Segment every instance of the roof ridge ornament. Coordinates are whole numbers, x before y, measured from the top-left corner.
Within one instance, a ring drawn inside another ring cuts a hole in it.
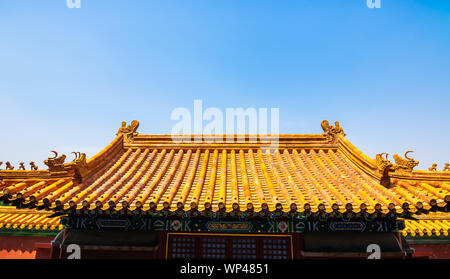
[[[28,163],[30,164],[31,171],[32,170],[38,170],[38,166],[33,162]]]
[[[65,171],[64,163],[66,158],[66,154],[65,156],[64,154],[58,157],[58,152],[54,151],[50,151],[56,155],[53,157],[49,157],[46,161],[45,159],[44,164],[48,166],[50,172],[60,172]]]
[[[407,151],[404,156],[405,158],[400,157],[398,154],[394,154],[393,158],[394,158],[396,165],[396,169],[397,169],[401,172],[406,172],[411,173],[414,167],[418,165],[419,163],[419,161],[417,161],[409,157],[408,158],[408,153],[414,152],[412,151]]]
[[[443,170],[441,171],[450,171],[450,164],[449,163],[445,163],[444,166]]]
[[[401,175],[410,174],[413,170],[419,163],[419,161],[417,161],[412,158],[408,157],[408,153],[414,152],[412,151],[407,151],[404,156],[405,158],[400,157],[397,153],[393,157],[395,161],[395,165],[388,160],[388,153],[381,153],[376,155],[376,165],[377,169],[382,175],[380,180],[380,184],[386,187],[391,186],[390,179],[390,173],[395,172]],[[429,171],[436,171],[437,164],[433,164]],[[383,154],[385,156],[383,159]]]
[[[8,160],[5,164],[6,170],[14,170],[14,166],[12,166],[12,165]]]
[[[6,161],[5,168],[6,166],[5,170],[14,170],[15,168],[9,161],[7,163]],[[26,170],[25,163],[20,161],[18,170]],[[30,166],[31,166],[30,170],[38,170],[38,168],[35,164],[34,162],[30,162]],[[4,165],[2,164],[4,163],[0,161],[0,166]]]
[[[81,184],[86,176],[87,172],[88,173],[89,169],[86,158],[86,154],[85,153],[77,152],[72,152],[72,154],[75,154],[75,157],[71,164],[74,171],[73,182],[76,185]]]
[[[25,170],[25,164],[24,166],[25,163],[24,162],[20,162],[19,165],[19,170]]]
[[[60,176],[61,175],[68,175],[73,174],[72,182],[76,185],[80,184],[86,176],[89,170],[85,153],[77,152],[71,152],[76,155],[72,162],[65,164],[66,155],[62,155],[58,157],[58,152],[54,151],[50,151],[56,155],[54,157],[50,157],[43,163],[48,166],[48,169],[52,175]],[[37,169],[33,162],[34,167]]]
[[[391,182],[389,172],[392,172],[396,170],[396,168],[393,163],[391,163],[388,159],[388,153],[381,153],[376,155],[376,164],[377,168],[382,175],[381,179],[380,180],[380,184],[386,187],[390,187],[391,186]],[[385,155],[385,158],[383,158],[383,155]]]
[[[432,165],[432,166],[428,168],[428,171],[437,171],[437,164],[435,163],[433,164]]]
[[[122,126],[118,129],[117,135],[123,134],[125,142],[127,143],[131,142],[136,135],[138,135],[138,133],[136,132],[139,126],[139,121],[135,120],[134,120],[130,123],[131,124],[127,126],[125,121],[122,122]]]
[[[324,131],[323,135],[326,137],[329,143],[337,143],[337,135],[342,134],[343,136],[347,136],[346,135],[343,130],[338,121],[335,121],[335,126],[330,125],[328,121],[329,120],[324,120],[321,122],[321,126]]]

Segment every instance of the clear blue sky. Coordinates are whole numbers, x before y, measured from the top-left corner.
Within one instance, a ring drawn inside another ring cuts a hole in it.
[[[122,120],[140,120],[140,133],[169,133],[175,122],[170,120],[170,114],[176,106],[192,109],[194,99],[202,99],[204,107],[278,107],[280,111],[281,133],[321,133],[320,120],[340,121],[350,141],[362,151],[372,157],[381,152],[402,154],[407,150],[415,150],[413,157],[421,162],[419,169],[425,169],[435,162],[441,166],[450,160],[450,0],[381,0],[381,9],[368,9],[365,0],[276,1],[252,0],[228,1],[204,0],[137,1],[115,0],[82,0],[82,9],[68,9],[64,0],[27,1],[23,0],[0,0],[0,114],[2,126],[0,134],[0,161],[11,161],[17,166],[20,161],[36,161],[41,168],[51,149],[62,152],[81,151],[92,157],[112,140]]]

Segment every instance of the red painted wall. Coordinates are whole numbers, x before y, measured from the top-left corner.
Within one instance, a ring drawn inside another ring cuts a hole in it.
[[[0,259],[34,259],[36,256],[36,243],[50,243],[54,237],[45,237],[23,236],[0,236]]]
[[[418,258],[443,259],[450,259],[450,244],[409,244],[409,246],[415,249],[415,252],[413,257]]]
[[[53,237],[16,236],[0,236],[0,259],[23,259],[46,258],[50,258],[50,250],[51,248],[50,243],[53,239]],[[450,259],[450,244],[408,244],[415,249],[414,257],[419,258],[442,259]]]

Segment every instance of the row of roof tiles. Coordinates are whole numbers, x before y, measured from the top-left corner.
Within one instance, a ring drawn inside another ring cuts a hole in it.
[[[430,236],[443,236],[447,237],[450,232],[450,220],[405,220],[405,229],[401,233],[405,236],[417,237]]]
[[[0,206],[0,231],[3,230],[47,230],[58,231],[64,228],[60,223],[60,217],[48,218],[53,213],[47,211],[25,210],[16,209],[9,207],[4,206]]]
[[[420,216],[414,215],[416,220],[405,219],[405,228],[402,232],[403,236],[418,237],[428,237],[433,236],[448,237],[450,230],[450,213],[428,213],[430,214]]]
[[[306,203],[316,210],[322,204],[329,210],[334,203],[343,207],[350,203],[356,210],[363,205],[372,210],[378,203],[385,211],[390,205],[401,211],[404,203],[427,207],[436,204],[443,206],[450,201],[450,184],[443,182],[394,180],[395,187],[389,189],[380,185],[376,179],[354,166],[351,161],[337,149],[288,149],[271,153],[249,149],[228,150],[222,149],[170,149],[128,148],[107,162],[104,167],[94,173],[79,185],[74,185],[72,178],[38,179],[4,179],[0,188],[0,195],[11,201],[19,201],[26,204],[44,205],[48,208],[77,206],[77,208],[109,208],[138,207],[175,210],[182,208],[186,210],[193,208],[201,210],[209,208],[216,210],[224,209],[230,211],[237,208],[244,210],[252,208],[256,211],[264,209],[273,210],[280,206],[285,212],[297,208],[300,212]]]
[[[60,217],[56,217],[48,218],[52,213],[48,211],[24,210],[15,209],[8,207],[0,206],[0,234],[2,230],[27,230],[34,231],[45,230],[58,231],[64,228],[60,223]],[[406,228],[401,232],[404,236],[416,237],[437,236],[447,237],[450,232],[450,215],[446,214],[434,219],[409,220],[405,220],[405,224]]]

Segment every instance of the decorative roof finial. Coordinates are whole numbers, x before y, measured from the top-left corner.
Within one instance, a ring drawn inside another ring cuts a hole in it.
[[[327,138],[329,142],[334,143],[338,142],[337,141],[337,139],[336,135],[341,134],[345,136],[345,134],[342,127],[340,125],[338,121],[335,122],[335,126],[330,125],[328,121],[327,120],[323,120],[321,123],[321,126],[324,132],[323,135]]]
[[[65,156],[64,154],[59,157],[58,158],[58,153],[55,151],[50,151],[56,155],[53,157],[49,157],[46,161],[45,159],[44,164],[48,166],[50,172],[56,172],[63,171],[65,170],[64,166],[64,162],[66,158],[66,154]]]
[[[396,164],[397,165],[396,168],[401,171],[410,172],[412,172],[413,168],[419,164],[419,161],[415,161],[414,159],[408,157],[407,154],[412,152],[414,151],[407,151],[404,156],[406,159],[403,158],[396,154],[393,156]]]
[[[25,170],[24,162],[20,162],[19,165],[19,170]]]
[[[395,167],[394,166],[388,159],[388,153],[381,153],[376,155],[376,164],[378,169],[382,175],[381,179],[380,180],[380,184],[386,187],[390,187],[391,183],[389,172],[394,171],[395,171]],[[385,155],[385,158],[383,158],[383,155]]]
[[[450,171],[450,164],[449,163],[445,163],[443,170],[444,171]]]
[[[124,121],[123,120],[122,124],[117,133],[117,135],[122,134],[124,135],[124,140],[127,142],[129,142],[133,140],[134,136],[135,136],[139,133],[136,132],[139,126],[139,121],[135,120],[133,120],[130,125],[126,126],[126,122]]]
[[[6,170],[14,170],[14,165],[13,167],[9,161],[5,163],[6,165]]]
[[[428,168],[428,171],[437,171],[437,164],[435,163],[436,164],[432,164],[432,166]]]
[[[31,171],[32,170],[38,170],[38,168],[35,164],[34,162],[30,162]]]
[[[88,172],[88,165],[86,159],[86,155],[85,153],[77,152],[72,152],[72,154],[75,154],[75,158],[72,162],[72,166],[74,171],[73,183],[76,185],[82,183],[85,177]]]

